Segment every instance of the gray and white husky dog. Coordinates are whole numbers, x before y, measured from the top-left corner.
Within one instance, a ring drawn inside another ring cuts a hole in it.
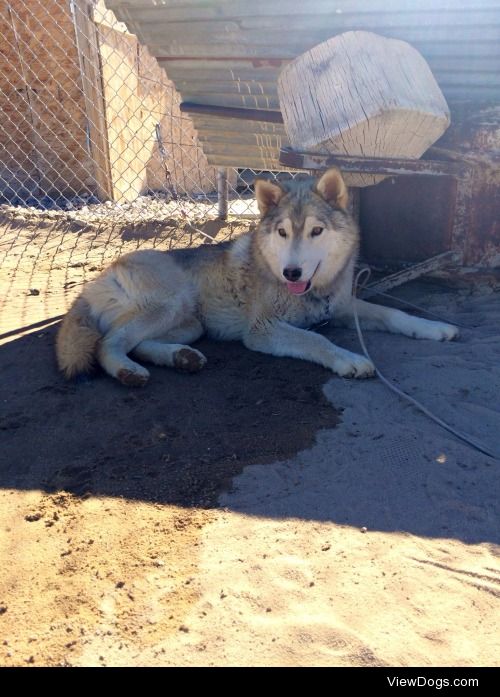
[[[368,359],[337,346],[325,337],[306,328],[331,318],[342,325],[352,326],[354,307],[363,328],[393,332],[420,339],[451,340],[457,336],[457,328],[448,324],[414,317],[395,309],[376,305],[353,297],[353,273],[359,245],[358,228],[347,211],[348,193],[340,172],[334,168],[327,171],[318,179],[301,179],[282,183],[257,178],[254,192],[262,215],[258,228],[229,242],[175,251],[141,250],[122,256],[96,279],[86,285],[62,322],[57,339],[57,363],[67,379],[89,370],[96,360],[109,375],[130,386],[144,385],[150,376],[139,360],[191,372],[200,370],[206,362],[205,355],[189,345],[204,334],[220,340],[240,340],[249,349],[274,355],[293,357],[317,363],[341,376],[362,378],[372,376],[375,368]]]

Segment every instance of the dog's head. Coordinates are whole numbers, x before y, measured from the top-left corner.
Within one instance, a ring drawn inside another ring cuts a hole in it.
[[[289,292],[295,295],[302,295],[315,287],[319,288],[328,286],[345,266],[348,260],[356,254],[358,246],[358,233],[356,225],[346,210],[348,202],[348,192],[339,170],[332,167],[317,179],[311,178],[291,180],[283,183],[257,178],[255,182],[255,193],[261,215],[261,221],[257,235],[258,248],[274,275],[285,284]]]

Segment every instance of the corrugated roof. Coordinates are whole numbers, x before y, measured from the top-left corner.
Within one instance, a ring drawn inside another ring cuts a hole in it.
[[[408,41],[418,49],[427,60],[452,110],[455,103],[466,101],[500,103],[500,3],[495,0],[288,0],[106,0],[107,5],[157,58],[175,84],[184,101],[213,105],[279,110],[276,86],[278,72],[289,61],[315,45],[337,34],[351,30],[365,30]],[[192,115],[210,163],[221,166],[249,167],[255,169],[280,169],[277,159],[280,146],[287,144],[283,125]]]

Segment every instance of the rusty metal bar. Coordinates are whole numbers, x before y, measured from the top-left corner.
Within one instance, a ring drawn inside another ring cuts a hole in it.
[[[457,181],[457,186],[455,200],[454,216],[451,233],[451,246],[455,249],[462,249],[464,253],[466,257],[469,228],[471,213],[471,204],[474,194],[474,190],[472,185],[473,179],[473,170],[470,166],[466,177]]]
[[[279,160],[282,165],[295,169],[316,170],[321,170],[329,167],[336,166],[344,172],[355,173],[378,174],[393,176],[413,176],[417,175],[434,176],[449,176],[459,179],[466,178],[470,170],[470,166],[464,163],[430,160],[414,160],[391,158],[371,158],[301,152],[296,152],[288,148],[281,148]]]
[[[444,268],[452,264],[461,264],[463,256],[459,251],[448,251],[430,258],[422,262],[412,265],[408,268],[389,275],[378,281],[368,285],[361,292],[362,299],[367,299],[380,293],[384,293],[389,290],[421,276]]]
[[[190,102],[182,102],[180,105],[180,111],[184,113],[192,113],[238,119],[283,124],[283,120],[281,112],[272,110],[256,109],[233,107],[229,107],[217,105],[212,105],[198,104]]]

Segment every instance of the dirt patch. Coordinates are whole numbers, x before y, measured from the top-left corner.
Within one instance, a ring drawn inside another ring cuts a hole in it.
[[[142,504],[120,498],[78,497],[63,491],[50,495],[38,491],[22,492],[15,489],[2,491],[1,531],[3,572],[0,591],[6,610],[0,618],[2,625],[2,665],[103,665],[120,663],[119,656],[123,654],[125,663],[131,663],[135,646],[155,647],[159,639],[178,631],[190,606],[197,598],[196,588],[190,585],[197,572],[199,530],[211,517],[202,511]]]
[[[0,346],[0,377],[6,396],[1,408],[0,426],[5,464],[2,475],[3,486],[56,492],[62,490],[80,497],[94,495],[130,498],[182,506],[213,506],[219,491],[230,483],[232,477],[248,464],[285,458],[311,444],[317,431],[337,424],[338,415],[324,397],[321,389],[329,374],[325,369],[296,360],[271,358],[245,349],[238,343],[201,341],[195,345],[208,357],[208,364],[197,374],[185,374],[170,369],[151,366],[151,380],[145,388],[130,389],[100,372],[79,382],[65,382],[56,370],[53,345],[56,331],[55,326]]]
[[[164,649],[156,648],[169,634],[188,632],[185,619],[198,598],[199,544],[201,529],[212,521],[218,493],[231,487],[232,478],[248,464],[269,462],[289,456],[312,444],[318,429],[335,426],[339,416],[321,393],[329,373],[320,367],[293,360],[275,359],[246,350],[238,344],[201,341],[196,344],[209,360],[199,374],[190,375],[151,366],[151,379],[146,388],[130,389],[100,373],[78,383],[67,383],[56,371],[53,347],[57,324],[25,335],[18,329],[63,311],[83,280],[97,272],[105,262],[149,235],[111,231],[73,231],[70,222],[62,228],[11,221],[2,239],[12,244],[2,266],[3,328],[6,332],[0,350],[2,464],[0,468],[0,562],[4,570],[0,582],[0,665],[113,665],[137,663],[138,650],[151,649],[152,662],[165,663]],[[220,227],[214,234],[231,234],[236,230]],[[107,233],[110,244],[103,245]]]
[[[199,374],[188,375],[153,367],[149,386],[132,390],[101,374],[78,384],[65,383],[56,371],[53,354],[54,328],[0,346],[0,379],[4,388],[0,420],[2,443],[0,538],[3,571],[0,589],[2,652],[3,665],[102,665],[134,662],[134,647],[153,648],[170,633],[181,631],[187,613],[197,599],[198,547],[201,528],[211,521],[218,493],[248,464],[269,462],[287,457],[312,443],[319,428],[335,426],[339,416],[322,395],[321,388],[329,373],[323,369],[297,361],[272,359],[249,351],[236,344],[198,343],[210,361]]]

